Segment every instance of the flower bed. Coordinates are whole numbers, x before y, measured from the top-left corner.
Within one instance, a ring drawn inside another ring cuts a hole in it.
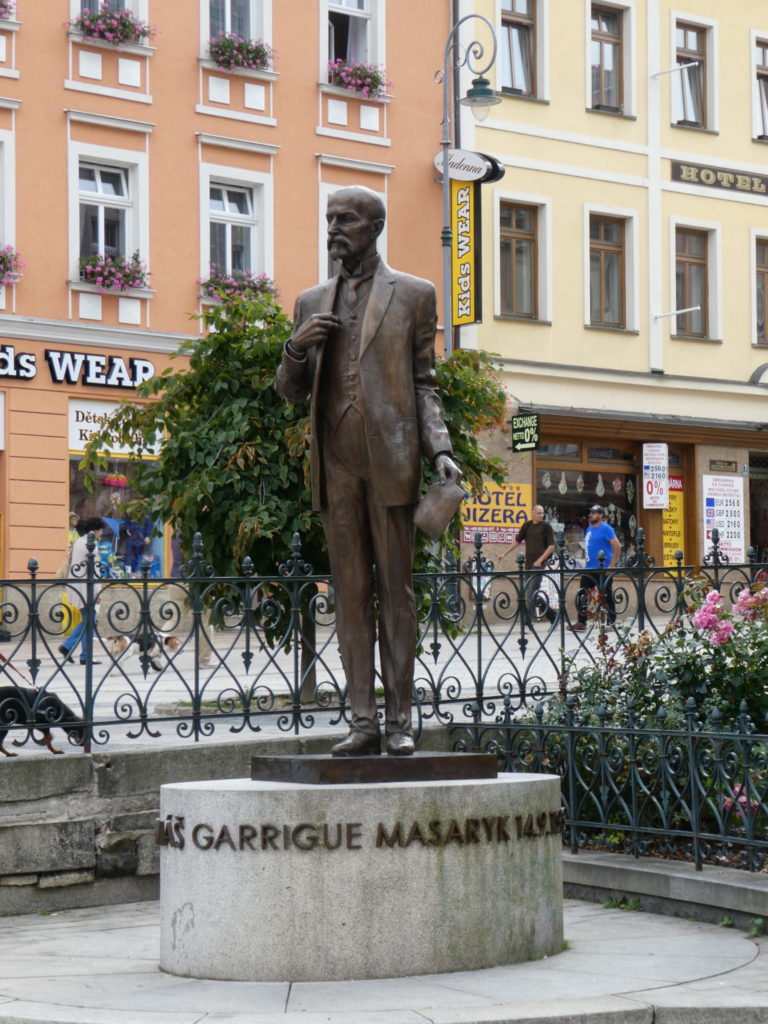
[[[261,296],[275,297],[277,293],[273,281],[264,274],[255,275],[252,271],[237,271],[231,274],[221,271],[217,267],[212,266],[209,278],[200,282],[200,297],[204,299],[212,299],[253,298]]]
[[[272,66],[274,54],[270,46],[261,40],[253,41],[231,33],[220,32],[216,37],[212,38],[209,44],[209,56],[218,66],[225,69],[244,68],[254,70],[265,70]]]
[[[25,265],[19,253],[11,245],[7,245],[0,250],[0,285],[4,286],[16,284],[21,276],[21,271]]]
[[[380,66],[356,62],[347,62],[338,58],[328,62],[329,82],[340,87],[356,93],[365,98],[374,99],[384,96],[392,86],[391,82],[387,81],[385,72]]]
[[[130,258],[119,256],[80,257],[80,277],[83,282],[96,285],[99,291],[126,291],[133,288],[146,288],[148,283],[148,274],[137,250]]]
[[[130,10],[114,11],[105,2],[96,13],[85,10],[67,24],[70,30],[91,39],[100,39],[117,45],[145,43],[155,32],[148,24],[138,19]]]

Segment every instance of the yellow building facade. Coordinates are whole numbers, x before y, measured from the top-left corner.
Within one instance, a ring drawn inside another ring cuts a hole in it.
[[[92,495],[84,489],[78,464],[88,436],[119,399],[132,397],[139,382],[162,372],[183,339],[202,328],[189,318],[203,309],[201,282],[210,278],[212,263],[227,275],[244,270],[273,279],[289,312],[299,291],[328,276],[324,215],[327,198],[337,187],[364,184],[381,194],[389,210],[382,251],[397,267],[438,281],[440,272],[440,192],[432,162],[439,140],[442,95],[433,78],[451,22],[445,0],[406,5],[396,0],[107,0],[105,13],[149,25],[154,31],[125,40],[89,34],[81,18],[98,16],[102,0],[3,0],[0,4],[0,249],[6,247],[0,303],[0,568],[5,577],[24,573],[31,557],[45,574],[57,570],[67,552],[69,512],[121,520],[129,483],[119,451]],[[231,66],[210,47],[221,36],[266,44],[275,54],[260,66]],[[328,65],[374,64],[385,80],[379,96],[362,87],[350,90]],[[99,270],[105,257],[129,267],[122,288],[111,287]],[[170,570],[168,537],[150,543],[159,574]]]
[[[506,168],[503,180],[483,186],[483,323],[461,331],[461,344],[499,354],[514,410],[541,416],[537,451],[520,459],[500,442],[511,482],[527,487],[564,534],[569,552],[578,557],[589,505],[600,502],[620,535],[626,556],[635,551],[639,526],[658,565],[682,548],[686,563],[699,563],[711,547],[711,527],[719,526],[724,551],[734,560],[768,545],[768,10],[761,0],[725,5],[712,0],[678,4],[662,0],[481,0],[461,5],[462,13],[482,13],[497,27],[498,56],[490,76],[501,101],[481,125],[462,117],[461,146],[495,156]],[[644,507],[659,502],[647,466],[663,449],[645,449],[644,444],[667,445],[669,508]]]

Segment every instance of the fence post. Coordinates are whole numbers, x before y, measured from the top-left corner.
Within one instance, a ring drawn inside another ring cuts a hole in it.
[[[482,708],[484,685],[482,655],[482,638],[484,618],[483,599],[485,561],[483,555],[482,535],[478,531],[474,537],[474,554],[472,560],[473,586],[475,597],[476,654],[477,655],[476,668],[475,692],[478,708]]]
[[[693,858],[696,871],[701,871],[703,866],[700,835],[701,826],[700,815],[699,782],[697,768],[697,744],[695,739],[697,731],[697,714],[695,700],[691,697],[685,703],[685,724],[688,761],[689,788],[691,796],[691,821]]]
[[[84,704],[86,711],[86,741],[83,748],[85,753],[91,753],[92,731],[92,723],[94,718],[93,665],[95,618],[95,593],[96,555],[97,547],[95,534],[92,530],[88,535],[86,543],[86,592],[83,610],[85,648],[85,683]]]
[[[565,704],[566,749],[568,780],[568,805],[566,809],[566,820],[570,819],[570,841],[571,853],[578,854],[578,845],[575,820],[577,804],[576,775],[576,750],[575,733],[576,717],[575,710],[577,701],[575,696],[567,694]]]
[[[29,611],[31,640],[31,649],[30,656],[27,662],[34,683],[42,661],[37,656],[39,625],[39,616],[37,586],[37,573],[39,569],[39,562],[34,558],[30,558],[27,565],[31,583],[30,590],[30,607]]]
[[[290,604],[290,612],[289,627],[293,666],[293,677],[291,710],[292,726],[294,733],[298,734],[301,724],[302,713],[301,694],[303,677],[302,672],[302,653],[303,643],[301,613],[301,590],[300,579],[311,574],[313,567],[303,560],[301,552],[301,538],[299,532],[293,532],[291,544],[291,553],[285,562],[279,566],[279,574],[288,579],[287,587]],[[340,711],[343,715],[343,697],[340,701]]]
[[[241,575],[244,581],[243,586],[243,623],[245,635],[245,647],[242,656],[244,666],[247,674],[250,668],[254,655],[251,648],[252,638],[252,631],[255,637],[255,618],[252,608],[253,593],[252,580],[254,573],[253,563],[249,556],[245,556],[241,565]]]

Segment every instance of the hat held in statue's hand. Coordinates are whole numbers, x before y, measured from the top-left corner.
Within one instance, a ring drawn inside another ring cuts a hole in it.
[[[434,541],[438,540],[450,523],[462,500],[467,496],[467,492],[458,484],[451,481],[436,481],[428,489],[421,499],[415,511],[414,520],[415,525]]]

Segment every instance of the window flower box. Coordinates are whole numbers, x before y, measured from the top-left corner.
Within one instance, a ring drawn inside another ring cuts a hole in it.
[[[0,250],[0,285],[3,286],[15,285],[21,278],[21,270],[24,268],[25,264],[20,255],[11,245],[7,245]]]
[[[146,288],[148,284],[148,273],[140,258],[137,250],[130,258],[119,256],[106,256],[80,257],[80,278],[84,283],[95,285],[99,292],[124,292],[129,290]]]
[[[237,271],[229,274],[212,264],[209,278],[200,282],[200,298],[204,300],[215,301],[237,298],[251,299],[259,297],[275,297],[277,293],[273,281],[264,274],[254,274],[251,270]]]
[[[220,32],[217,36],[211,39],[209,45],[209,57],[220,68],[230,70],[237,68],[244,68],[254,70],[266,70],[271,68],[274,58],[274,53],[270,46],[261,40],[256,41],[245,39],[233,33]]]
[[[328,62],[329,83],[357,94],[366,99],[375,99],[384,97],[392,86],[391,82],[387,81],[384,69],[376,65],[354,62],[348,62],[339,58]]]
[[[67,27],[70,31],[81,34],[85,39],[99,39],[120,46],[126,44],[141,44],[151,38],[155,30],[139,19],[130,10],[114,11],[105,2],[96,13],[84,9],[76,18],[67,23]]]
[[[9,20],[13,19],[15,11],[15,0],[0,0],[0,20]]]

